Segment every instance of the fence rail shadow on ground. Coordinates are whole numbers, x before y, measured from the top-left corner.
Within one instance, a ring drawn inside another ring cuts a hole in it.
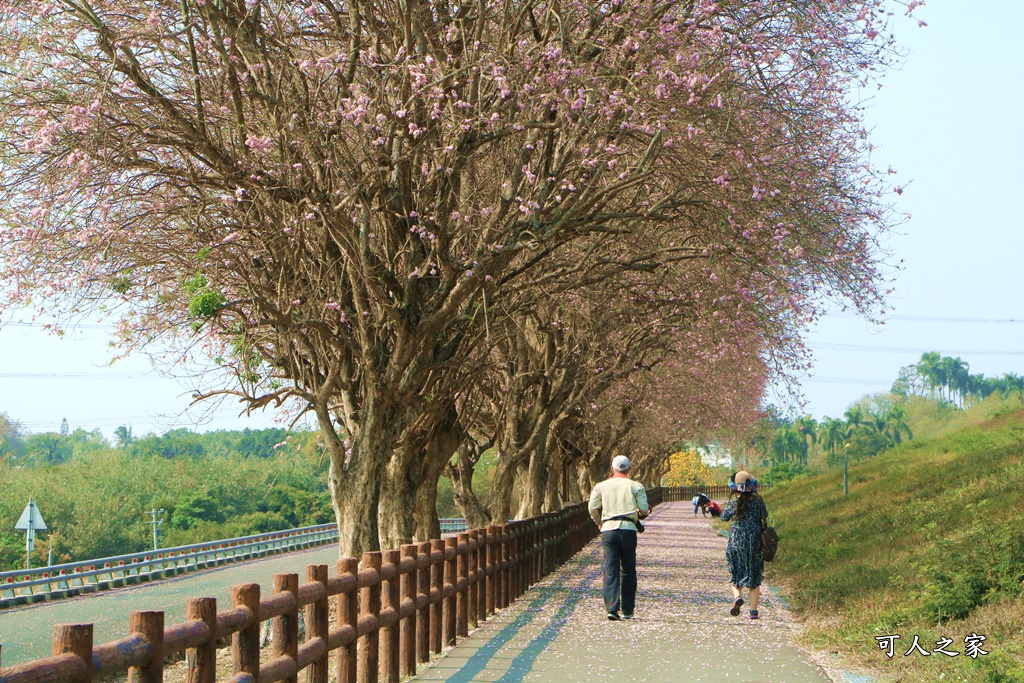
[[[189,598],[184,623],[165,627],[163,611],[138,611],[130,613],[128,637],[94,647],[92,624],[59,624],[54,627],[52,657],[0,669],[0,683],[87,683],[127,671],[131,683],[162,683],[165,658],[186,650],[188,683],[215,683],[217,642],[230,637],[234,672],[227,683],[296,683],[299,671],[306,670],[308,683],[327,683],[332,651],[337,683],[397,683],[402,676],[414,675],[418,666],[464,637],[488,616],[518,599],[527,589],[582,549],[598,532],[583,502],[536,518],[460,533],[457,537],[405,545],[399,550],[364,553],[361,562],[353,558],[339,560],[336,576],[329,576],[326,564],[306,567],[306,582],[300,585],[298,574],[274,574],[274,595],[262,598],[259,583],[233,585],[231,609],[219,612],[214,598]],[[272,660],[260,664],[260,627],[268,619],[273,623]],[[329,627],[328,597],[337,596],[335,627]],[[300,609],[306,625],[304,642],[299,643],[298,626]],[[649,496],[652,506],[661,501],[661,490],[653,489]]]

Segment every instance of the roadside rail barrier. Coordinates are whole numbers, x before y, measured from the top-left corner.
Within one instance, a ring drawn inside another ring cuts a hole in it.
[[[175,547],[25,570],[0,572],[0,608],[58,599],[172,576],[221,564],[313,547],[336,541],[338,537],[337,525],[332,523]]]
[[[57,624],[54,628],[51,657],[0,669],[0,683],[88,683],[127,671],[129,683],[163,683],[165,657],[186,651],[187,683],[215,683],[217,642],[230,638],[234,672],[225,683],[296,683],[301,670],[307,683],[327,683],[329,668],[334,667],[337,683],[397,683],[447,646],[452,646],[495,612],[516,601],[526,590],[578,552],[599,533],[583,502],[539,517],[463,532],[454,537],[404,545],[398,550],[364,553],[360,561],[350,557],[337,561],[337,574],[329,577],[327,565],[308,565],[304,582],[300,586],[298,574],[274,574],[274,594],[263,598],[259,583],[234,585],[231,608],[219,612],[215,598],[188,598],[185,623],[165,625],[163,611],[137,611],[130,613],[128,637],[94,646],[92,624]],[[272,659],[260,664],[260,623],[270,620],[273,626]],[[337,596],[335,626],[329,626],[328,597]],[[304,615],[305,633],[300,643],[298,628],[300,611]],[[652,505],[661,500],[659,491],[650,492]]]
[[[468,531],[468,524],[466,519],[462,518],[439,518],[440,528],[442,534],[457,533]]]

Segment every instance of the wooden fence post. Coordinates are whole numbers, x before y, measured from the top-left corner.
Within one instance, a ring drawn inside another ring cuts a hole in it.
[[[429,663],[430,641],[430,615],[432,607],[429,603],[430,590],[431,584],[432,568],[428,562],[427,566],[418,570],[417,575],[417,601],[419,602],[421,596],[427,596],[428,603],[418,610],[417,615],[416,634],[417,638],[416,649],[416,655],[418,662]],[[431,550],[431,542],[423,542],[418,545],[418,560],[421,565],[423,556],[429,557]]]
[[[468,636],[468,602],[469,592],[468,579],[469,533],[459,533],[457,539],[457,565],[456,585],[462,584],[462,589],[456,592],[456,610],[457,638],[464,638]]]
[[[538,557],[535,583],[537,582],[548,573],[549,555],[550,546],[548,542],[551,528],[551,521],[553,516],[551,513],[542,515],[538,524],[538,532],[537,543],[539,552]]]
[[[337,627],[350,626],[358,633],[358,620],[359,590],[357,586],[353,591],[338,595],[336,610]],[[356,640],[350,644],[339,648],[336,661],[336,683],[356,683],[357,647]],[[349,574],[358,577],[358,561],[353,558],[344,558],[337,561],[338,575]]]
[[[298,649],[298,575],[290,573],[273,574],[274,594],[289,592],[295,596],[295,607],[287,613],[274,618],[273,625],[272,654],[274,658],[287,657],[297,661]],[[285,683],[297,683],[297,674],[285,679]]]
[[[233,672],[249,674],[253,679],[254,683],[258,683],[260,663],[260,586],[257,582],[232,586],[232,602],[235,607],[245,607],[252,613],[252,619],[248,626],[232,635]]]
[[[529,572],[528,560],[530,559],[528,554],[529,544],[530,523],[526,521],[521,521],[518,525],[516,544],[516,572],[517,576],[516,595],[516,601],[525,592],[525,588],[528,584]]]
[[[329,633],[329,609],[326,591],[328,576],[328,565],[311,565],[306,568],[306,582],[316,582],[322,585],[325,590],[324,597],[305,607],[306,643],[315,638],[321,638],[324,644],[324,654],[307,667],[307,683],[328,683],[328,659],[329,655],[327,648]]]
[[[532,524],[525,520],[520,523],[521,527],[519,538],[517,538],[517,554],[519,558],[517,565],[517,571],[520,580],[517,589],[517,599],[526,591],[529,585],[530,579],[532,555],[530,554],[532,530]]]
[[[438,654],[442,651],[444,631],[444,608],[445,602],[443,598],[445,579],[445,571],[446,563],[443,558],[446,545],[445,541],[440,539],[432,539],[431,544],[431,554],[440,551],[443,559],[436,563],[432,560],[430,571],[431,592],[438,591],[438,601],[430,605],[430,624],[429,631],[430,649],[434,654]]]
[[[131,611],[129,617],[129,633],[142,635],[152,647],[153,653],[149,663],[144,666],[134,666],[129,668],[128,675],[129,683],[162,683],[163,679],[164,621],[164,611]]]
[[[526,593],[533,582],[533,577],[535,557],[533,551],[536,546],[535,541],[535,533],[536,531],[534,522],[524,520],[525,533],[521,542],[521,553],[523,560],[522,582],[519,594],[520,596]]]
[[[467,636],[468,628],[477,628],[477,604],[480,596],[479,585],[479,577],[477,573],[477,562],[480,539],[478,530],[470,530],[468,533],[466,558],[467,562],[466,576],[467,580],[466,600],[467,606]]]
[[[487,552],[484,562],[484,569],[487,573],[487,593],[483,600],[483,610],[486,615],[494,614],[497,607],[499,577],[498,566],[501,557],[498,553],[501,541],[498,535],[499,528],[493,524],[487,527]]]
[[[510,531],[508,551],[509,572],[508,577],[509,584],[508,589],[508,600],[507,604],[511,605],[518,598],[519,576],[518,556],[519,542],[519,537],[521,533],[521,526],[519,522],[513,522],[508,525]]]
[[[188,598],[186,612],[186,620],[196,620],[204,622],[208,628],[208,636],[205,643],[194,648],[188,649],[186,653],[187,669],[186,679],[187,683],[214,683],[216,678],[216,600],[212,598]]]
[[[410,614],[401,620],[401,626],[399,656],[402,676],[412,676],[416,674],[417,634],[417,610],[414,608]],[[419,580],[419,571],[415,567],[409,572],[401,574],[400,601],[400,608],[411,602],[415,607]],[[401,547],[401,554],[403,558],[416,561],[418,554],[418,544],[406,544]]]
[[[485,607],[486,613],[490,615],[494,614],[498,608],[499,602],[498,596],[501,574],[500,569],[501,555],[500,550],[501,546],[500,527],[492,525],[487,528],[487,536],[488,540],[486,562],[489,575],[487,581],[487,593]]]
[[[359,639],[358,654],[358,683],[377,683],[379,678],[379,622],[378,627]],[[381,585],[378,577],[378,582],[361,590],[360,597],[360,616],[372,616],[379,619],[381,603]],[[376,570],[379,574],[382,562],[382,554],[378,552],[364,552],[362,559],[362,568]]]
[[[477,626],[487,620],[487,599],[488,593],[487,562],[489,542],[489,536],[486,528],[480,528],[478,532],[478,545],[475,570],[477,591],[476,592],[476,620]]]
[[[509,603],[510,570],[511,542],[511,527],[508,523],[501,527],[499,538],[500,542],[499,549],[500,553],[498,557],[500,564],[500,580],[498,586],[497,606],[503,609],[508,607]]]
[[[542,575],[543,571],[545,546],[544,543],[544,536],[546,528],[546,516],[541,516],[538,520],[534,522],[534,535],[532,539],[535,553],[534,558],[531,586],[537,583]]]
[[[449,536],[445,541],[444,588],[444,599],[443,620],[444,646],[451,646],[455,644],[456,636],[456,599],[455,588],[457,581],[456,574],[457,539]],[[449,551],[453,551],[456,555],[448,559]]]
[[[380,639],[380,650],[382,683],[398,683],[400,679],[399,668],[400,630],[397,619],[391,625],[381,628]],[[381,609],[382,613],[390,608],[400,615],[399,578],[397,573],[401,558],[401,551],[393,550],[383,552],[383,564],[392,566],[396,573],[394,579],[382,580],[381,591]]]
[[[52,655],[73,654],[83,661],[85,668],[85,676],[77,683],[87,683],[91,680],[93,671],[92,657],[93,645],[93,624],[58,624],[54,626],[52,641]]]
[[[537,581],[548,574],[550,570],[551,558],[550,556],[552,547],[550,543],[551,533],[553,528],[554,516],[553,512],[542,516],[540,524],[538,542],[540,550],[539,557],[537,577]]]

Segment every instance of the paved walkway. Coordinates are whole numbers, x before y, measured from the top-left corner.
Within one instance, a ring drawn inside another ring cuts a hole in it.
[[[526,683],[671,682],[702,683],[778,683],[831,682],[830,678],[791,642],[792,628],[789,615],[770,592],[762,597],[759,622],[740,617],[727,614],[732,602],[725,559],[726,538],[719,536],[704,517],[693,517],[691,503],[664,503],[651,515],[638,547],[639,586],[635,620],[610,622],[605,619],[601,591],[601,548],[597,540],[559,570],[535,586],[514,605],[495,616],[412,680],[423,681]]]

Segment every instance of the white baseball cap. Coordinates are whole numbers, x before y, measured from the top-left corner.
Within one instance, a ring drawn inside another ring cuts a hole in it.
[[[622,455],[619,455],[612,459],[612,468],[618,472],[624,472],[630,469],[631,464],[628,458]]]

